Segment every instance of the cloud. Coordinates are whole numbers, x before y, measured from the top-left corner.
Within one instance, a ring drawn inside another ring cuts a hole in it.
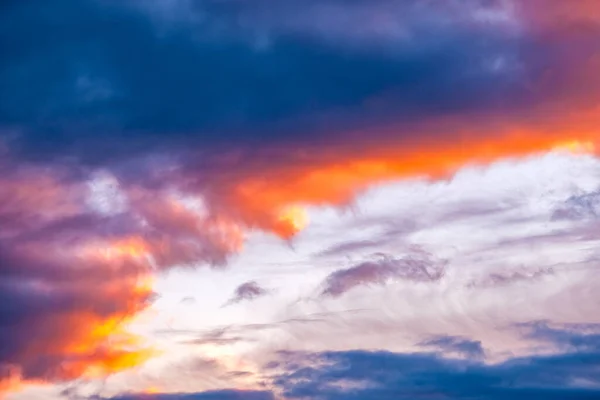
[[[237,227],[219,218],[206,218],[192,208],[187,208],[181,198],[164,192],[153,192],[152,196],[133,187],[114,186],[106,193],[109,198],[100,208],[94,198],[102,198],[96,186],[70,179],[69,174],[59,168],[45,169],[30,167],[15,168],[4,165],[0,185],[0,323],[0,339],[4,344],[0,353],[0,366],[11,373],[1,381],[58,382],[84,377],[99,377],[137,366],[155,353],[140,338],[128,332],[128,326],[136,316],[146,310],[154,298],[152,284],[155,272],[180,266],[208,264],[221,265],[239,244]],[[111,203],[118,196],[120,204]]]
[[[599,358],[596,347],[580,351],[566,351],[551,355],[534,355],[514,358],[495,364],[487,364],[465,360],[449,359],[430,353],[402,353],[355,351],[339,352],[328,352],[317,354],[292,353],[287,355],[287,370],[276,378],[275,382],[283,391],[285,399],[391,399],[440,398],[456,399],[481,398],[502,400],[535,398],[540,399],[592,399],[599,395],[600,377],[596,371]],[[581,337],[581,333],[559,330],[560,336],[575,339]],[[452,340],[441,339],[441,343],[456,343]]]
[[[171,330],[157,331],[158,335],[175,338],[183,344],[195,346],[206,346],[206,348],[233,346],[240,344],[268,344],[262,340],[283,334],[287,334],[294,335],[294,328],[302,326],[312,326],[318,329],[327,325],[341,321],[351,315],[370,311],[368,310],[346,310],[339,312],[325,312],[295,315],[288,318],[272,322],[264,323],[233,324],[224,326],[220,326],[207,330]],[[268,349],[269,352],[274,349]]]
[[[268,391],[236,391],[224,390],[208,392],[161,394],[126,394],[110,398],[114,400],[211,399],[301,399],[305,400],[370,399],[400,399],[433,398],[461,399],[482,398],[498,400],[537,398],[543,400],[560,399],[594,399],[600,392],[599,357],[598,324],[552,324],[548,322],[529,322],[514,327],[527,338],[555,346],[552,352],[540,352],[538,347],[529,347],[530,354],[518,356],[511,355],[500,361],[488,364],[483,361],[484,350],[482,342],[463,337],[444,336],[434,337],[419,344],[423,348],[437,348],[438,352],[409,351],[399,352],[358,350],[314,352],[298,351],[278,351],[276,359],[260,367],[258,372]],[[464,358],[447,357],[459,352]]]
[[[102,375],[138,364],[149,356],[148,350],[143,348],[136,337],[127,333],[124,327],[133,316],[146,308],[152,299],[152,292],[148,284],[148,268],[137,256],[128,253],[124,243],[94,235],[89,229],[102,221],[100,217],[82,211],[80,202],[82,195],[80,187],[61,184],[60,177],[38,171],[24,170],[2,175],[0,186],[0,219],[4,221],[0,228],[0,280],[1,296],[0,319],[1,323],[0,338],[4,344],[0,353],[0,365],[9,369],[14,380],[46,381],[67,380],[84,375]],[[87,240],[98,242],[96,248],[87,249]]]
[[[216,391],[209,391],[196,393],[152,394],[133,394],[113,397],[109,400],[274,400],[273,394],[269,392],[261,391],[225,390],[220,390]]]
[[[327,317],[323,323],[290,326],[285,332],[253,337],[257,356],[277,347],[315,351],[383,348],[399,352],[432,336],[442,335],[468,337],[475,341],[494,341],[486,355],[489,362],[495,362],[510,352],[521,354],[525,345],[500,327],[527,320],[553,318],[564,321],[592,321],[596,297],[597,235],[582,236],[584,226],[578,221],[549,221],[554,209],[573,193],[593,191],[597,186],[598,161],[591,157],[554,153],[517,162],[509,161],[497,163],[488,168],[467,168],[448,181],[434,182],[418,180],[385,185],[372,189],[360,197],[352,212],[340,213],[330,209],[311,211],[315,226],[299,239],[300,258],[307,257],[302,265],[286,266],[285,277],[278,282],[279,319],[314,312],[335,311],[341,308],[370,309],[364,313],[336,318]],[[404,250],[411,244],[421,244],[438,258],[450,260],[440,281],[431,283],[419,283],[397,276],[381,253],[393,260],[403,259]],[[304,288],[294,293],[299,281]],[[336,251],[322,256],[329,248]]]
[[[445,353],[456,353],[476,360],[485,358],[485,354],[481,341],[475,341],[460,337],[446,336],[439,336],[419,343],[420,346],[425,347],[436,348]]]
[[[594,219],[600,217],[600,192],[591,192],[572,196],[568,199],[560,206],[555,210],[552,216],[553,219],[566,219],[581,220],[589,218]]]
[[[244,301],[250,301],[268,294],[268,291],[260,286],[256,281],[249,281],[244,283],[237,287],[233,296],[226,304],[227,305],[235,304]]]
[[[502,286],[521,282],[536,281],[546,276],[555,274],[555,270],[550,267],[548,268],[512,270],[499,271],[491,273],[479,280],[470,283],[468,287],[474,287],[485,288]]]
[[[549,343],[557,347],[559,351],[584,352],[600,352],[600,324],[553,324],[547,321],[537,321],[528,323],[518,324],[518,327],[526,330],[526,337],[532,339]]]
[[[385,242],[385,238],[381,238],[381,240],[352,240],[348,241],[338,244],[332,246],[316,254],[317,257],[325,257],[346,255],[353,252],[376,248]]]
[[[3,158],[0,182],[0,282],[4,307],[0,311],[2,343],[11,344],[0,352],[0,361],[25,380],[61,381],[88,375],[102,375],[136,365],[148,356],[125,331],[126,324],[153,300],[149,281],[155,273],[180,266],[223,265],[243,247],[246,233],[258,228],[289,240],[306,222],[301,208],[307,205],[343,205],[375,183],[415,176],[446,177],[468,163],[486,163],[505,157],[522,156],[555,148],[593,151],[597,136],[597,56],[600,30],[589,5],[574,8],[568,20],[557,21],[552,15],[565,8],[556,0],[544,6],[544,13],[533,13],[524,2],[508,3],[456,2],[437,7],[428,2],[380,0],[366,6],[356,2],[350,5],[334,0],[307,2],[178,2],[179,9],[157,12],[137,1],[56,1],[4,1],[0,15],[0,41],[3,45],[0,67],[0,147]],[[340,294],[357,285],[394,279],[431,280],[423,266],[392,258],[333,274],[324,291]]]
[[[15,146],[31,156],[66,155],[92,161],[147,151],[185,149],[236,141],[238,147],[248,140],[288,147],[288,143],[308,145],[324,133],[313,116],[332,110],[342,110],[340,129],[331,130],[331,117],[326,122],[335,144],[342,144],[349,128],[358,125],[350,118],[358,113],[369,131],[388,138],[414,135],[393,124],[391,129],[372,129],[373,122],[381,125],[382,113],[402,114],[402,126],[410,121],[498,108],[497,103],[515,106],[525,99],[531,103],[527,79],[538,75],[536,60],[523,59],[530,39],[514,32],[513,26],[527,23],[505,5],[487,6],[475,0],[440,7],[413,1],[384,0],[365,6],[358,3],[349,6],[333,0],[322,2],[285,1],[275,6],[266,2],[229,2],[227,7],[212,1],[197,2],[185,12],[199,20],[192,24],[180,23],[162,32],[148,13],[128,2],[63,1],[60,5],[49,6],[33,1],[10,4],[4,14],[3,35],[23,39],[3,62],[10,67],[0,76],[12,101],[2,104],[2,120],[25,131]],[[28,42],[24,30],[28,25],[51,31],[55,16],[62,13],[72,20],[84,21],[91,31],[81,30],[74,24],[67,24],[46,47]],[[88,99],[76,83],[81,82],[109,81],[115,88],[110,95]],[[516,57],[526,71],[499,73],[485,64]],[[385,44],[391,36],[392,44],[379,51],[367,51],[372,45],[347,48],[343,43],[361,43],[361,36]],[[247,39],[264,35],[259,31],[267,30],[273,44],[257,51]],[[546,47],[556,43],[542,43],[531,52],[542,64],[558,61],[544,59]],[[488,23],[480,15],[505,15],[508,22]],[[434,131],[417,133],[434,142],[446,135]],[[97,131],[113,136],[120,148],[114,149],[111,141],[98,140]],[[397,41],[397,32],[406,29],[411,39]],[[368,142],[362,131],[352,141]],[[372,113],[364,102],[379,104]],[[122,23],[116,28],[110,21],[119,19]],[[20,79],[25,72],[35,80]],[[412,132],[416,128],[410,124],[405,128]],[[357,24],[362,29],[346,29]],[[33,12],[40,7],[47,13]],[[450,136],[463,134],[449,131]],[[397,19],[389,19],[390,11]]]
[[[183,342],[185,343],[195,345],[201,345],[222,346],[233,345],[241,342],[248,341],[252,340],[243,335],[244,331],[237,335],[231,329],[227,328],[217,329],[204,334],[200,334],[197,338]],[[264,328],[268,328],[266,325]]]
[[[37,0],[9,3],[4,9],[1,34],[15,44],[2,60],[0,82],[9,101],[0,102],[0,118],[7,133],[4,139],[14,162],[32,161],[107,168],[120,179],[153,189],[166,185],[190,196],[202,198],[209,213],[248,227],[263,229],[289,239],[302,228],[301,212],[288,213],[307,205],[337,205],[350,203],[356,194],[375,183],[412,176],[448,176],[466,163],[485,163],[508,156],[521,156],[562,146],[596,141],[597,114],[593,108],[598,81],[592,73],[600,29],[592,23],[584,32],[576,29],[586,13],[576,13],[566,25],[543,22],[520,2],[451,2],[445,5],[416,1],[380,0],[365,5],[357,2],[350,5],[334,0],[303,2],[194,2],[82,1],[66,0],[51,6]],[[29,42],[29,28],[54,33],[55,37],[42,44]],[[58,14],[75,23],[55,26]],[[561,6],[555,2],[545,8],[548,15]],[[192,251],[180,242],[182,255]]]
[[[180,304],[189,305],[197,303],[195,297],[189,296],[185,296],[180,300]]]
[[[76,152],[76,139],[97,157],[106,157],[90,145],[102,146],[103,142],[93,138],[98,131],[147,132],[143,139],[150,144],[157,136],[175,145],[183,139],[182,132],[199,132],[196,143],[221,141],[217,130],[227,130],[229,139],[247,140],[253,138],[247,130],[266,139],[276,139],[279,134],[273,127],[273,122],[291,120],[343,108],[358,108],[367,100],[395,87],[389,98],[403,106],[405,116],[492,104],[497,94],[512,88],[511,78],[487,69],[483,63],[499,54],[513,58],[516,48],[510,35],[504,34],[493,24],[472,23],[452,9],[432,6],[418,7],[416,2],[380,1],[367,7],[358,4],[348,7],[337,1],[313,2],[308,6],[304,2],[288,1],[275,6],[266,2],[228,2],[227,6],[213,1],[196,2],[185,11],[197,20],[190,24],[180,23],[162,31],[145,7],[136,7],[136,2],[91,1],[77,2],[69,0],[51,6],[32,0],[25,3],[12,2],[3,13],[3,35],[19,39],[13,45],[21,50],[8,52],[3,64],[11,67],[0,76],[11,102],[3,102],[0,115],[5,122],[39,131],[39,143],[24,143],[28,150],[59,150],[59,143]],[[392,42],[381,52],[365,52],[368,46],[349,52],[339,43],[359,42],[382,26],[381,21],[391,10],[401,21],[389,20],[396,26],[371,39],[379,43]],[[71,21],[82,21],[88,29],[69,23],[42,47],[27,40],[26,26],[49,32],[55,27],[56,15],[63,15]],[[403,28],[418,39],[398,42],[392,33]],[[465,50],[464,45],[475,32],[484,34],[485,40],[470,40],[472,50]],[[124,147],[130,149],[133,144],[127,136],[116,132]],[[54,144],[47,139],[52,128],[62,131]],[[30,93],[22,90],[27,81],[21,78],[23,72],[35,78],[29,83]],[[267,36],[269,45],[256,49],[256,42]],[[365,29],[346,29],[355,23],[365,25]],[[457,80],[462,83],[460,93],[453,90]],[[139,143],[139,133],[130,138]],[[477,2],[470,2],[467,7],[472,9]],[[122,21],[116,28],[112,22]]]
[[[323,284],[322,296],[328,296],[337,297],[358,286],[365,285],[383,285],[394,280],[403,280],[419,282],[431,282],[440,280],[444,276],[446,262],[433,260],[430,254],[417,252],[401,258],[396,258],[384,255],[380,260],[372,261],[366,261],[352,267],[336,271],[330,274]]]

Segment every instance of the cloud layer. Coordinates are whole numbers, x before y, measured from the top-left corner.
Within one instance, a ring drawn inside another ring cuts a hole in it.
[[[599,335],[597,325],[566,325],[552,326],[545,322],[535,322],[521,327],[528,337],[554,346],[555,352],[547,355],[537,354],[512,358],[496,364],[487,364],[480,361],[483,351],[481,343],[453,337],[437,337],[424,344],[440,347],[441,352],[398,353],[379,351],[354,351],[317,353],[295,352],[281,352],[279,361],[265,366],[263,371],[269,378],[272,392],[237,392],[229,391],[182,394],[132,395],[112,398],[112,400],[149,400],[238,399],[242,400],[278,398],[316,400],[357,399],[406,399],[425,398],[464,399],[481,398],[502,400],[515,399],[595,399],[600,394],[598,368]],[[457,351],[462,352],[467,358],[453,358],[447,357]]]
[[[380,255],[381,259],[374,261],[367,261],[346,269],[336,271],[329,275],[325,281],[322,296],[339,296],[355,287],[362,285],[383,285],[390,281],[397,280],[404,280],[418,282],[434,282],[439,280],[444,276],[446,260],[433,260],[431,255],[421,251],[414,254],[410,254],[402,258],[396,258],[385,255]]]
[[[561,148],[574,152],[595,153],[598,147],[600,26],[597,3],[584,0],[566,9],[562,1],[449,1],[442,5],[433,2],[392,0],[358,1],[320,0],[187,1],[23,0],[0,4],[0,135],[0,332],[2,377],[26,381],[54,382],[109,374],[141,364],[153,353],[127,331],[127,325],[153,302],[152,277],[178,267],[223,266],[243,248],[247,235],[259,230],[290,240],[309,223],[305,206],[349,205],[357,194],[378,183],[410,177],[446,178],[468,164],[479,164]],[[325,277],[322,293],[334,298],[349,293],[352,287],[396,281],[440,280],[443,269],[427,260],[416,262],[393,255],[382,261],[358,263]],[[463,379],[454,363],[448,366],[437,357],[356,352],[320,355],[334,364],[343,361],[360,365],[343,379],[356,380],[355,372],[371,362],[388,362],[393,368],[414,358],[419,364],[441,369],[440,379]],[[281,385],[291,397],[317,390],[333,399],[342,396],[337,388],[316,387],[333,372],[312,366],[295,374],[301,379],[309,372],[314,385],[288,380]],[[573,197],[555,212],[555,222],[597,216],[596,194]],[[503,370],[479,365],[472,368],[483,380],[480,390],[491,398],[526,393],[494,386]],[[595,236],[595,226],[587,225],[574,233],[550,233],[554,240]],[[263,294],[263,288],[250,284],[237,290],[234,302]],[[516,273],[487,276],[492,284],[538,277]],[[336,248],[329,255],[378,243],[377,239]],[[548,388],[533,376],[531,393]],[[474,395],[473,389],[457,387],[458,395]],[[419,370],[414,377],[434,385]],[[557,357],[556,362],[574,365],[571,359]],[[382,384],[383,374],[372,378],[373,385]],[[436,342],[459,349],[462,343]],[[541,369],[546,359],[535,358]],[[568,396],[583,395],[579,388]]]
[[[107,168],[124,179],[153,188],[165,185],[203,199],[210,213],[227,215],[248,226],[269,230],[289,239],[304,225],[294,207],[304,204],[338,204],[350,202],[355,194],[376,182],[416,175],[445,175],[470,162],[489,162],[504,156],[519,156],[560,146],[590,148],[597,137],[595,59],[598,52],[598,23],[583,10],[560,23],[550,17],[562,7],[556,1],[548,4],[541,16],[520,1],[454,2],[442,6],[427,2],[386,0],[348,4],[333,0],[306,2],[234,1],[162,2],[62,1],[51,6],[32,0],[6,4],[2,35],[16,39],[4,58],[0,78],[5,93],[0,112],[8,154],[15,160],[54,162]],[[27,31],[50,32],[46,44],[29,41]],[[56,28],[59,14],[70,20]]]

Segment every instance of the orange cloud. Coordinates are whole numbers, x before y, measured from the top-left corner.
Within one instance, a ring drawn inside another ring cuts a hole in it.
[[[568,2],[560,0],[515,1],[522,24],[523,63],[530,65],[535,73],[524,79],[522,95],[528,98],[519,109],[508,104],[482,112],[460,113],[449,116],[428,116],[417,122],[395,123],[366,123],[372,127],[342,132],[324,132],[310,142],[303,139],[292,142],[282,134],[282,141],[263,144],[263,148],[251,149],[242,154],[217,155],[214,169],[207,175],[200,171],[196,189],[202,196],[206,196],[212,208],[249,226],[272,231],[287,239],[305,226],[307,222],[297,223],[299,211],[289,215],[287,209],[299,210],[304,205],[338,205],[350,203],[356,194],[372,185],[387,181],[412,177],[445,178],[467,164],[487,164],[508,157],[522,157],[555,150],[583,153],[599,152],[600,146],[600,3],[595,0]],[[190,170],[184,180],[198,172]]]
[[[1,333],[0,366],[11,373],[0,375],[0,390],[5,391],[16,390],[23,384],[66,381],[81,377],[99,378],[138,366],[157,353],[140,338],[127,330],[132,321],[150,306],[153,295],[153,278],[157,270],[195,263],[220,263],[232,252],[237,251],[243,243],[241,228],[228,218],[204,215],[200,211],[185,206],[183,200],[161,192],[141,193],[132,188],[124,194],[130,204],[126,212],[103,216],[89,208],[84,185],[79,182],[63,181],[56,171],[28,171],[24,169],[1,178],[5,184],[0,187],[0,238],[0,292],[4,301],[13,307],[0,312]]]
[[[49,307],[45,313],[38,315],[31,322],[37,334],[22,348],[9,359],[15,367],[21,380],[68,380],[80,377],[101,377],[140,365],[155,352],[151,349],[146,347],[140,337],[128,332],[127,328],[134,318],[148,306],[152,291],[149,281],[149,276],[120,274],[117,280],[78,282],[84,287],[70,287],[69,282],[48,284],[37,289],[48,291],[48,296],[64,296],[65,304],[60,307]],[[118,255],[121,246],[117,244],[111,251]],[[95,263],[91,265],[102,268],[103,263]],[[117,260],[113,257],[110,262],[119,262],[124,260]],[[52,297],[48,297],[50,302],[57,301]]]
[[[447,120],[425,127],[423,135],[415,135],[416,139],[406,139],[405,135],[396,140],[393,133],[378,137],[388,138],[378,143],[364,143],[359,151],[341,146],[315,148],[311,156],[291,154],[285,161],[270,164],[257,161],[256,165],[248,168],[251,172],[228,173],[229,184],[217,186],[215,190],[221,190],[218,207],[226,206],[231,214],[238,215],[242,221],[250,225],[273,231],[283,238],[288,238],[303,228],[308,222],[301,209],[302,205],[338,205],[350,203],[356,194],[372,185],[388,181],[414,177],[445,178],[468,164],[484,165],[508,157],[522,157],[549,151],[564,150],[576,153],[591,153],[599,148],[600,140],[600,115],[595,109],[570,115],[573,111],[565,110],[566,115],[550,114],[554,110],[546,109],[533,123],[527,124],[473,118],[469,120]],[[435,132],[446,129],[453,134],[436,136],[428,133],[428,128]]]
[[[215,259],[240,249],[243,242],[243,225],[272,231],[284,238],[289,238],[309,224],[303,205],[338,205],[350,202],[357,193],[376,183],[416,176],[443,178],[469,163],[485,164],[506,157],[520,157],[556,149],[587,153],[598,150],[597,113],[581,112],[574,117],[558,116],[528,124],[493,123],[489,120],[447,120],[418,129],[452,130],[451,141],[445,136],[417,135],[418,139],[394,138],[393,134],[383,135],[389,140],[365,145],[359,151],[351,146],[318,147],[313,154],[291,152],[284,162],[264,164],[259,160],[240,171],[227,171],[229,181],[213,188],[212,196],[220,201],[216,215],[203,215],[200,211],[186,208],[181,201],[154,193],[128,192],[132,205],[131,212],[144,220],[147,227],[131,234],[107,239],[85,238],[76,246],[60,252],[60,257],[51,250],[40,250],[39,244],[27,245],[28,253],[44,252],[46,259],[57,259],[58,263],[89,266],[74,275],[71,267],[63,271],[70,279],[39,279],[37,290],[64,293],[66,305],[38,315],[29,323],[41,334],[8,358],[18,373],[3,381],[5,388],[14,387],[15,375],[26,382],[66,380],[82,377],[100,377],[140,365],[155,353],[144,346],[140,338],[128,333],[127,327],[134,317],[147,308],[152,292],[152,271],[155,266],[163,267],[200,260]],[[66,188],[57,186],[45,197],[48,203],[56,200]],[[60,218],[79,212],[74,204],[60,212]],[[25,265],[37,265],[39,261],[19,257]],[[30,208],[29,202],[24,202],[23,213]],[[27,193],[24,187],[19,193]]]
[[[59,177],[48,172],[22,170],[5,175],[0,183],[0,252],[0,291],[3,301],[11,306],[0,314],[2,348],[0,352],[0,392],[18,391],[25,385],[69,380],[81,377],[97,377],[109,375],[141,364],[153,354],[140,338],[128,332],[128,326],[137,315],[148,307],[152,294],[150,266],[141,256],[145,250],[137,236],[123,236],[117,239],[98,240],[92,229],[104,220],[86,214],[82,185],[62,183]]]

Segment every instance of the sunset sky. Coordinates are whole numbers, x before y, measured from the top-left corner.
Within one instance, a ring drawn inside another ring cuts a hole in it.
[[[0,400],[559,400],[600,399],[600,0],[0,0]]]

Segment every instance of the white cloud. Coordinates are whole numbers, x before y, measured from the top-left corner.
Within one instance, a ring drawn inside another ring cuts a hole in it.
[[[474,166],[463,169],[452,179],[440,182],[416,180],[381,185],[360,196],[352,210],[341,211],[330,208],[309,208],[311,225],[289,246],[268,235],[257,233],[251,235],[243,252],[233,261],[230,269],[173,271],[157,283],[162,296],[154,308],[160,315],[169,316],[169,326],[181,334],[160,337],[163,343],[173,342],[166,360],[155,360],[157,369],[169,359],[185,356],[191,349],[222,355],[228,366],[241,365],[252,374],[244,377],[246,383],[258,380],[259,365],[273,358],[277,350],[308,350],[385,349],[395,351],[416,350],[415,344],[435,335],[459,336],[481,341],[488,361],[498,360],[510,354],[525,354],[535,350],[535,343],[525,341],[512,326],[517,323],[548,319],[558,322],[600,322],[596,310],[600,299],[597,255],[598,235],[590,237],[589,232],[600,232],[598,219],[553,219],[552,214],[575,194],[592,193],[600,187],[600,160],[590,157],[554,153],[521,161],[509,160],[484,168]],[[339,297],[321,297],[322,284],[331,273],[354,266],[380,252],[401,258],[416,245],[448,262],[443,278],[435,282],[419,282],[403,279],[392,280],[385,285],[359,286]],[[240,284],[254,280],[273,290],[267,296],[221,308]],[[195,339],[216,328],[225,329],[226,338],[213,346],[203,339],[196,345],[182,345],[181,340]],[[158,318],[151,325],[153,329],[165,329],[166,320]],[[180,304],[184,296],[195,297],[195,304]]]

